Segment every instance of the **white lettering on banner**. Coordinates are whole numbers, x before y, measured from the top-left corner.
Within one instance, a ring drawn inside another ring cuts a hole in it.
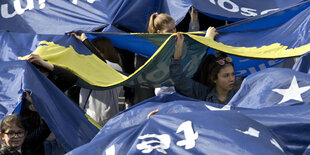
[[[260,64],[259,67],[260,70],[266,69],[266,65],[264,64]]]
[[[8,11],[8,4],[4,4],[2,5],[1,6],[1,14],[3,18],[11,18],[15,16],[16,15],[16,11],[14,11],[14,12],[10,14]]]
[[[181,133],[179,132],[184,131],[184,135],[185,139],[183,140],[178,141],[176,144],[179,146],[185,146],[185,149],[190,149],[195,147],[195,140],[198,139],[198,132],[194,132],[193,128],[192,127],[192,122],[190,121],[185,121],[187,122],[183,122],[178,128],[176,132],[177,133]]]
[[[39,0],[39,8],[41,9],[45,8],[45,0]]]
[[[108,148],[105,152],[106,152],[106,155],[115,155],[115,145],[112,145],[112,146]]]
[[[261,132],[251,127],[249,127],[250,128],[246,131],[243,131],[238,129],[234,129],[237,131],[251,136],[256,137],[258,138],[260,133]]]
[[[267,68],[272,67],[279,64],[283,62],[283,59],[278,59],[274,60],[268,60],[267,62],[260,64],[254,66],[249,68],[243,68],[243,70],[235,70],[236,77],[237,76],[244,76],[244,74],[251,74],[256,72],[260,70],[266,69]],[[242,63],[252,60],[250,59],[240,59],[239,62]]]
[[[239,70],[235,71],[236,76],[244,76],[244,74],[245,74],[249,71],[245,70]]]
[[[229,0],[218,0],[218,5],[222,8],[228,11],[233,12],[238,12],[239,10],[239,9],[238,5],[237,5]],[[225,7],[225,4],[229,4],[228,5],[232,7],[230,8]]]
[[[241,14],[245,16],[257,16],[257,13],[255,13],[257,10],[249,8],[241,8],[241,12],[242,10]]]
[[[140,136],[137,138],[143,140],[142,142],[136,145],[136,147],[138,150],[142,150],[142,153],[149,153],[153,151],[155,149],[159,152],[164,153],[162,154],[166,154],[168,153],[164,150],[169,149],[171,140],[169,135],[167,134],[158,135],[156,134],[145,134],[147,135]],[[144,140],[147,139],[149,140]]]
[[[26,11],[34,9],[34,0],[27,0],[27,4],[26,4],[25,8],[22,8],[21,1],[23,0],[14,0],[13,3],[14,11],[11,12],[13,13],[9,13],[9,5],[7,4],[1,4],[1,8],[0,6],[1,12],[1,17],[4,18],[11,18],[17,15],[17,14],[20,15],[24,13]],[[38,0],[39,9],[44,9],[46,5],[45,4],[46,0]],[[77,5],[78,0],[72,0],[72,4],[73,4]],[[87,0],[87,2],[92,4],[93,2],[94,4],[95,0]]]
[[[33,0],[27,0],[27,4],[25,8],[23,9],[22,9],[20,0],[14,0],[13,4],[14,2],[14,8],[17,14],[20,14],[18,15],[22,14],[27,10],[31,10],[35,7],[34,6]]]
[[[256,72],[258,71],[254,68],[256,67],[251,67],[247,69],[249,70],[251,74]]]
[[[266,14],[273,11],[279,10],[279,8],[274,8],[276,9],[270,9],[262,11],[261,14],[262,15]]]
[[[72,4],[78,5],[77,4],[78,0],[72,0]],[[87,2],[92,4],[93,2],[94,4],[95,0],[87,0]]]
[[[218,4],[219,7],[228,11],[231,12],[235,13],[240,12],[241,15],[249,17],[256,16],[258,15],[257,10],[252,8],[243,7],[237,6],[239,5],[235,3],[231,0],[217,0],[217,4],[215,0],[210,0],[208,1],[214,5],[216,5]],[[272,9],[264,10],[259,14],[262,15],[263,15],[273,11],[279,10],[279,8],[274,8]]]
[[[275,139],[272,138],[270,141],[271,143],[283,152],[285,151],[282,149],[282,148]]]
[[[282,59],[278,59],[276,60],[270,60],[268,61],[268,65],[272,66],[278,64],[282,61],[284,61]]]
[[[246,62],[252,60],[250,59],[240,59],[239,62]]]
[[[214,4],[215,6],[216,4],[215,0],[210,0],[210,2]]]

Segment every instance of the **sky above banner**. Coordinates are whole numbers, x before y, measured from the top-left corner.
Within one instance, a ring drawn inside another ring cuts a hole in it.
[[[0,16],[0,29],[16,32],[30,33],[51,34],[62,34],[67,32],[81,30],[88,31],[92,31],[112,25],[122,27],[135,32],[146,32],[146,26],[150,15],[155,12],[170,14],[175,20],[177,24],[182,21],[192,6],[202,13],[215,18],[223,20],[235,21],[269,13],[301,2],[303,0],[293,0],[289,1],[275,0],[264,0],[260,1],[252,0],[191,0],[140,0],[121,0],[117,1],[111,0],[72,0],[68,1],[48,0],[41,0],[37,1],[31,0],[18,0],[12,1],[8,0],[4,0],[0,2],[1,9]]]

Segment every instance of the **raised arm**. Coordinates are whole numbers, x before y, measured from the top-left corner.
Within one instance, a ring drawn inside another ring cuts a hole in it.
[[[202,100],[205,100],[206,94],[210,91],[209,88],[204,85],[193,80],[185,76],[183,72],[182,59],[182,54],[183,48],[184,36],[183,35],[178,33],[176,37],[175,47],[175,51],[172,61],[171,59],[170,70],[170,76],[172,80],[174,83],[175,88],[177,92],[182,94],[186,96]]]
[[[195,31],[199,31],[200,28],[198,16],[198,13],[194,8],[193,6],[190,11],[191,21],[190,19],[189,30],[187,31],[191,32]]]
[[[80,33],[80,34],[72,32],[72,33],[69,34],[75,36],[75,38],[79,40],[93,53],[99,58],[105,62],[106,62],[103,56],[102,55],[104,54],[100,54],[100,51],[94,46],[90,42],[85,34],[86,33]]]
[[[46,70],[53,71],[54,69],[54,65],[49,63],[45,61],[38,55],[34,54],[30,54],[30,56],[26,59],[27,61],[42,67],[48,69]]]
[[[182,53],[184,40],[184,36],[182,34],[178,33],[177,34],[177,35],[175,39],[175,46],[174,59],[181,59],[182,57]]]

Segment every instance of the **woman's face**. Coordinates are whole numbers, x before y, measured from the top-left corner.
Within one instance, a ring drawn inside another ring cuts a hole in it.
[[[3,143],[4,141],[8,146],[13,147],[17,149],[20,149],[24,141],[25,137],[26,134],[24,129],[22,128],[17,127],[19,126],[13,125],[3,133],[1,133],[1,138]]]
[[[162,29],[157,31],[157,33],[176,33],[176,29],[174,21],[173,21],[168,24]]]
[[[217,75],[217,79],[215,80],[214,81],[216,85],[216,88],[219,89],[227,91],[229,91],[233,88],[235,81],[235,75],[233,66],[229,64],[225,65],[222,69],[221,68],[218,74]]]

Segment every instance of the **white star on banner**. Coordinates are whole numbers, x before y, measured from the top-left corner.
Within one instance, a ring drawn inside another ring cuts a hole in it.
[[[246,131],[242,131],[238,129],[234,129],[237,131],[254,137],[259,137],[259,133],[261,132],[251,127],[248,127],[250,128]]]
[[[310,86],[303,87],[299,87],[295,76],[294,76],[291,83],[289,88],[287,89],[275,89],[271,90],[274,91],[282,95],[283,95],[283,96],[282,100],[277,104],[280,104],[290,100],[296,100],[302,102],[303,102],[303,100],[301,96],[301,94],[309,90],[310,88]]]
[[[215,107],[205,104],[205,105],[209,110],[214,111],[220,111],[227,110],[231,110],[231,106],[227,105],[223,106],[225,107],[219,108]]]

